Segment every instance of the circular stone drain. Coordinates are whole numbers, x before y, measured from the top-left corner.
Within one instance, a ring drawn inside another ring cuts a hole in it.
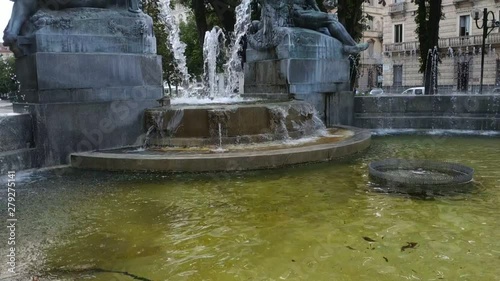
[[[460,164],[425,160],[386,159],[369,163],[369,174],[373,182],[380,184],[377,188],[385,192],[394,192],[412,194],[419,194],[448,195],[458,193],[463,193],[472,191],[471,184],[474,171],[472,168]]]

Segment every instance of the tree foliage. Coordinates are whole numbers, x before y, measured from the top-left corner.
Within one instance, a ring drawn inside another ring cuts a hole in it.
[[[159,0],[142,0],[142,7],[143,11],[151,17],[153,21],[153,30],[156,38],[157,50],[157,54],[162,56],[163,79],[167,82],[168,86],[175,85],[180,81],[179,74],[176,70],[173,54],[169,45],[168,40],[168,34],[165,28],[165,23],[162,17],[161,17]]]
[[[194,17],[195,16],[191,15],[187,17],[187,22],[181,22],[179,27],[181,34],[181,40],[186,44],[186,48],[185,53],[187,62],[187,66],[190,74],[197,76],[203,74],[203,51],[200,42]]]
[[[0,94],[7,94],[16,92],[18,88],[18,85],[15,74],[15,61],[14,57],[5,58],[0,54]]]

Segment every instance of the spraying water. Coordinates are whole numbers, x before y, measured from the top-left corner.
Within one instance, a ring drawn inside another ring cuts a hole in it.
[[[226,96],[234,95],[234,92],[238,90],[239,86],[240,73],[242,73],[242,69],[241,60],[239,53],[244,35],[245,35],[251,22],[251,10],[250,6],[251,0],[242,0],[241,4],[236,7],[236,21],[233,32],[232,41],[230,45],[228,61],[225,66],[227,79]]]
[[[215,26],[211,31],[206,31],[205,36],[203,49],[204,63],[204,77],[205,81],[204,88],[205,95],[208,95],[208,97],[213,98],[220,95],[220,91],[217,86],[217,74],[216,70],[217,64],[217,59],[220,53],[221,46],[224,46],[225,42],[225,37],[223,31],[219,27]],[[220,39],[222,35],[222,41]]]
[[[188,71],[185,54],[186,44],[180,40],[180,33],[179,24],[176,19],[173,15],[174,13],[170,6],[170,0],[163,0],[159,2],[160,6],[160,16],[164,21],[166,26],[166,30],[168,34],[168,40],[172,50],[177,69],[180,73],[183,86],[187,87],[189,83],[191,77]],[[185,93],[181,93],[181,95],[185,95]]]

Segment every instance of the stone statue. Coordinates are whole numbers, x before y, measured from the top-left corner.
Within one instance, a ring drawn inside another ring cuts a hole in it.
[[[127,9],[133,13],[137,13],[141,12],[139,0],[67,0],[62,1],[52,0],[14,0],[14,4],[10,20],[4,32],[3,41],[5,46],[12,46],[21,32],[23,24],[27,21],[40,9],[57,10],[62,10],[70,8],[80,8],[84,7],[93,8],[108,8]]]
[[[344,52],[348,54],[355,54],[368,49],[368,43],[357,44],[339,21],[337,15],[323,12],[319,8],[314,0],[287,0],[283,1],[273,0],[260,0],[261,8],[261,21],[253,22],[250,32],[249,44],[255,49],[262,50],[274,47],[278,44],[285,32],[281,27],[299,27],[318,31],[325,34],[333,37],[340,41],[343,45]]]

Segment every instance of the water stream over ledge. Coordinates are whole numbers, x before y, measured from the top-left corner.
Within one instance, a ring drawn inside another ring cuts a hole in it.
[[[499,137],[386,136],[374,138],[371,148],[365,154],[341,161],[265,171],[199,174],[163,174],[83,172],[74,170],[35,174],[19,180],[16,201],[19,212],[18,230],[20,276],[6,280],[31,280],[31,276],[40,276],[40,281],[53,280],[329,280],[496,280],[500,274],[500,212],[500,153],[498,149]],[[480,189],[477,193],[429,200],[420,200],[371,192],[367,172],[367,163],[380,158],[421,158],[457,162],[473,167],[476,171],[475,180]],[[6,188],[0,191],[1,201],[6,199]],[[6,263],[0,263],[1,273],[6,272]],[[5,257],[6,247],[2,247],[1,255]],[[1,234],[4,238],[6,229],[2,227]],[[133,278],[123,272],[131,274],[142,279]]]

